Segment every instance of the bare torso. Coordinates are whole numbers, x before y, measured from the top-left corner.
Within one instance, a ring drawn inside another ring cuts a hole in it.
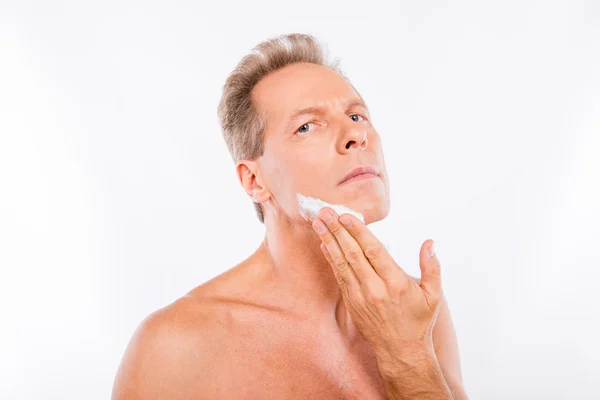
[[[380,400],[388,398],[373,350],[357,331],[341,301],[333,310],[324,307],[315,315],[315,299],[303,298],[296,281],[283,282],[254,256],[244,262],[197,287],[170,305],[153,313],[140,325],[129,344],[116,377],[113,389],[113,400],[190,399],[198,400],[217,399],[364,399]],[[444,300],[433,331],[435,352],[447,384],[451,386],[457,399],[467,399],[462,381],[457,341],[448,306]]]
[[[209,337],[210,379],[203,379],[210,387],[188,389],[200,391],[210,398],[248,399],[387,399],[386,393],[372,349],[356,331],[350,335],[342,333],[334,320],[313,320],[299,317],[278,306],[272,299],[265,301],[260,284],[251,283],[253,276],[248,265],[241,265],[211,280],[191,291],[186,298],[199,306],[183,307],[184,312],[189,313],[186,318],[203,318],[202,335]],[[195,317],[195,310],[202,310]],[[189,398],[196,398],[192,392]]]

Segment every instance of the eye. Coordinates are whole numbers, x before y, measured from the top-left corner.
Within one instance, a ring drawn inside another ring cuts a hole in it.
[[[351,117],[359,117],[363,119],[365,119],[364,117],[358,114],[352,114],[354,115],[350,115],[350,118],[354,120],[355,122],[359,122],[362,120],[356,120],[353,118]]]
[[[309,122],[302,125],[298,128],[296,132],[304,134],[304,133],[308,132],[308,128],[307,127],[312,124],[314,124],[313,122]]]

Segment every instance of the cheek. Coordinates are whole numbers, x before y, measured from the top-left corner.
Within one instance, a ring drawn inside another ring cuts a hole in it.
[[[323,146],[311,146],[310,150],[308,149],[301,149],[304,151],[298,151],[286,161],[286,168],[288,168],[292,176],[300,178],[312,179],[323,176],[323,173],[329,171],[331,167],[331,154],[328,153],[328,149]]]
[[[295,144],[296,148],[292,149],[290,144],[288,148],[281,148],[279,153],[270,160],[270,177],[271,187],[275,193],[280,196],[294,196],[299,192],[309,191],[311,194],[322,193],[325,187],[329,187],[329,181],[326,176],[331,172],[331,161],[332,157],[327,146],[313,142],[304,144]]]

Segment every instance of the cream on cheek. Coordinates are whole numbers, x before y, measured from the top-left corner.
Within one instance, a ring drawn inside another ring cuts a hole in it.
[[[324,207],[330,207],[339,215],[346,213],[350,214],[361,220],[364,224],[364,217],[361,213],[351,209],[343,205],[337,205],[328,203],[320,199],[303,195],[297,192],[297,201],[300,215],[308,221],[312,222],[318,215],[320,210]]]
[[[346,213],[350,214],[361,220],[364,224],[364,217],[361,213],[351,209],[343,205],[337,205],[328,203],[322,200],[297,193],[297,201],[300,215],[312,223],[317,216],[318,218],[319,211],[326,206],[331,208],[339,215]],[[389,251],[391,250],[391,246],[382,242],[383,246]]]

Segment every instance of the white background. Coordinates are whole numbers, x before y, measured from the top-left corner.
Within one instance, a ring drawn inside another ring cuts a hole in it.
[[[407,272],[419,277],[418,253],[423,240],[434,238],[443,267],[444,282],[459,340],[466,390],[472,399],[599,399],[600,275],[600,2],[591,1],[325,2],[249,2],[64,1],[0,1],[0,383],[1,399],[109,399],[115,374],[131,335],[144,317],[249,256],[259,244],[265,233],[237,179],[218,124],[216,109],[224,81],[239,59],[260,41],[282,33],[307,32],[321,38],[368,103],[383,141],[392,192],[390,217],[370,226]]]

